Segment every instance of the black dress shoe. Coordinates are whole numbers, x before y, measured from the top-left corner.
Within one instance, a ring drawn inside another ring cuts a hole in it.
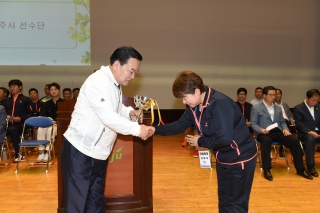
[[[297,175],[301,176],[307,179],[312,180],[313,178],[309,173],[307,170],[304,169],[302,170],[297,171]]]
[[[264,172],[264,178],[270,181],[274,180],[273,179],[273,178],[269,169],[265,169]]]
[[[318,174],[314,167],[312,167],[308,168],[308,170],[309,174],[315,177],[318,177]]]

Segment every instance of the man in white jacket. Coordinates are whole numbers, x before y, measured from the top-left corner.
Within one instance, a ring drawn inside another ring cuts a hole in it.
[[[106,201],[104,195],[106,171],[107,159],[112,149],[118,133],[125,135],[133,135],[141,138],[146,139],[152,135],[147,126],[130,121],[138,113],[131,107],[125,107],[122,103],[122,97],[121,86],[127,86],[134,78],[140,68],[142,57],[138,51],[131,47],[127,46],[117,48],[110,58],[110,65],[102,67],[88,77],[82,86],[72,115],[71,121],[67,130],[64,134],[64,138],[61,153],[62,174],[64,186],[64,211],[67,213],[79,212],[94,213],[106,213]]]

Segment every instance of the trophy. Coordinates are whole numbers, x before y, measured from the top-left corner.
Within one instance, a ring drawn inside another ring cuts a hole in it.
[[[154,122],[154,107],[157,107],[159,119],[158,127],[160,124],[160,123],[164,125],[164,122],[162,121],[159,107],[156,101],[151,98],[150,98],[143,96],[134,96],[134,102],[136,107],[139,108],[138,113],[138,115],[133,119],[131,120],[135,122],[139,120],[144,109],[146,111],[150,109],[151,107],[151,124],[155,123]]]
[[[151,106],[151,102],[149,98],[144,96],[140,96],[136,95],[135,97],[134,95],[134,100],[135,106],[139,109],[138,111],[138,115],[133,119],[131,120],[134,122],[138,121],[141,116],[141,115],[144,109],[145,110],[147,111]]]

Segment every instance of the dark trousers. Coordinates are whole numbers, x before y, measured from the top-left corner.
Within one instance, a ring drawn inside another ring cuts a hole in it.
[[[106,199],[104,195],[107,160],[98,160],[85,155],[76,149],[68,140],[64,138],[60,157],[63,183],[64,187],[64,213],[106,213]]]
[[[306,156],[306,162],[308,167],[313,167],[315,164],[314,158],[314,154],[315,150],[316,142],[320,142],[320,138],[315,138],[308,134],[305,134],[298,138],[304,143],[304,148]]]
[[[293,157],[294,165],[297,171],[303,169],[304,169],[303,160],[303,153],[301,149],[299,140],[293,136],[291,135],[285,136],[281,130],[277,128],[272,130],[267,134],[258,134],[257,139],[260,143],[261,152],[262,160],[262,165],[263,169],[271,169],[271,159],[270,154],[271,150],[271,146],[273,142],[278,142],[282,144],[286,147],[289,148]]]
[[[20,138],[22,133],[23,126],[19,125],[11,125],[8,127],[7,134],[9,135],[14,147],[15,151],[15,156],[18,157],[18,154],[20,150],[20,147],[18,146],[20,142]]]
[[[245,165],[243,170],[241,164],[232,165],[232,166],[221,164],[217,162],[216,167],[218,183],[219,209],[219,213],[244,213],[248,212],[249,199],[255,170],[256,166],[256,156],[255,158],[243,164]]]

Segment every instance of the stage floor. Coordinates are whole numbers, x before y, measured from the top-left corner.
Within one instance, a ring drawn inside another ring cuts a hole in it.
[[[213,169],[200,169],[199,158],[193,158],[193,147],[181,147],[181,143],[185,135],[181,134],[180,135],[163,137],[161,136],[154,136],[153,154],[153,204],[154,212],[169,213],[189,213],[200,212],[207,213],[218,212],[217,181],[216,182],[215,162],[213,162]],[[315,178],[311,181],[303,178],[297,175],[292,162],[290,152],[286,150],[288,155],[290,170],[286,169],[285,160],[278,158],[274,164],[273,169],[271,170],[274,180],[271,182],[264,179],[258,163],[256,167],[254,180],[251,194],[249,211],[254,213],[263,212],[281,213],[286,212],[291,213],[320,212],[318,202],[320,199],[320,178]],[[0,196],[1,202],[0,209],[1,213],[12,212],[29,212],[54,213],[57,209],[57,163],[50,166],[47,174],[44,166],[28,167],[26,163],[22,162],[19,167],[19,173],[15,174],[15,164],[4,166],[0,165]],[[316,170],[320,173],[320,153],[316,153]],[[36,158],[37,152],[31,152],[31,157]]]

